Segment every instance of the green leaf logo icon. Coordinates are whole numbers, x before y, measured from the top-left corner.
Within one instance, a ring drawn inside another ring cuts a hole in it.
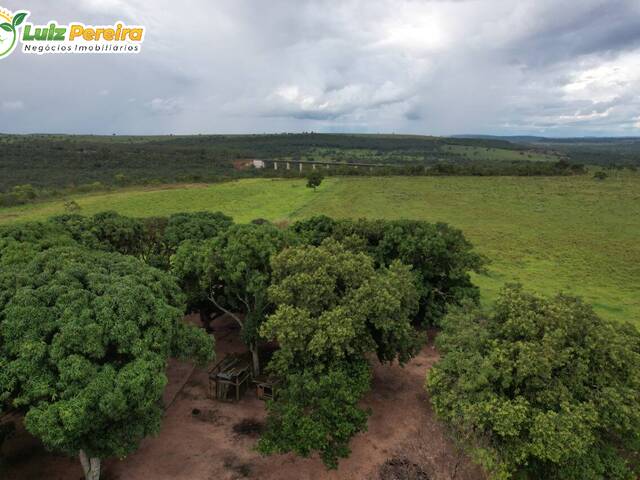
[[[5,22],[0,24],[0,29],[11,34],[10,37],[11,41],[9,43],[6,33],[4,36],[5,38],[0,39],[0,58],[3,58],[11,54],[17,44],[18,36],[18,27],[23,23],[30,12],[26,11],[17,12],[11,19],[10,12],[4,11],[3,17],[7,20],[11,20],[11,23]]]
[[[13,19],[13,26],[16,27],[22,23],[23,23],[28,14],[29,13],[23,12],[19,12],[21,13],[16,14]]]

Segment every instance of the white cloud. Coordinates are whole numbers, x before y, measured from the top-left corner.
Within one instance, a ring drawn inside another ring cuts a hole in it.
[[[23,101],[19,100],[11,101],[12,100],[8,100],[6,101],[2,101],[2,102],[1,106],[3,111],[9,112],[20,111],[18,110],[23,110],[25,106]]]
[[[149,102],[149,106],[152,112],[156,114],[165,115],[174,115],[182,111],[183,107],[183,100],[178,98],[154,98]]]

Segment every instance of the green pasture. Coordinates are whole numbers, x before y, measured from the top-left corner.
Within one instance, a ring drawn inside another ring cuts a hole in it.
[[[469,160],[488,161],[493,161],[497,160],[504,161],[516,161],[520,160],[533,161],[557,161],[561,158],[554,154],[550,154],[537,151],[517,150],[496,148],[454,145],[448,145],[441,148],[446,151],[457,155],[466,156]]]
[[[109,193],[73,196],[85,216],[104,210],[114,210],[129,216],[166,215],[177,211],[221,210],[243,223],[256,218],[289,221],[318,214],[326,214],[334,217],[405,218],[447,222],[463,230],[479,251],[491,260],[487,273],[474,278],[482,289],[484,302],[490,302],[504,283],[517,281],[541,293],[565,292],[581,295],[603,316],[620,320],[629,320],[640,326],[640,174],[625,173],[600,182],[588,175],[572,177],[348,177],[327,179],[316,193],[305,187],[305,180],[251,179],[211,185],[182,185],[166,187],[127,189]],[[0,223],[43,219],[65,212],[65,199],[11,208],[0,209]]]

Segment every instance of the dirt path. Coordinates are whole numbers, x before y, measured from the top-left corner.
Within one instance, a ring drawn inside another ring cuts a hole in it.
[[[251,390],[238,404],[220,403],[207,398],[207,374],[201,369],[195,369],[180,392],[176,394],[189,372],[189,366],[173,361],[168,371],[170,380],[165,400],[177,395],[166,413],[161,432],[158,436],[144,440],[139,450],[125,459],[110,459],[105,462],[103,480],[233,480],[245,478],[267,480],[344,480],[379,479],[381,466],[389,460],[394,460],[384,468],[386,480],[415,479],[446,480],[476,480],[484,478],[482,472],[467,459],[456,452],[440,424],[436,421],[423,388],[425,372],[439,357],[431,343],[405,367],[374,365],[373,389],[364,399],[364,406],[372,410],[367,432],[356,437],[351,441],[352,455],[340,463],[338,470],[328,472],[318,458],[303,459],[290,455],[263,457],[253,450],[257,436],[235,433],[233,427],[244,420],[264,421],[264,405]],[[2,479],[21,480],[43,479],[54,480],[80,479],[82,475],[78,461],[45,452],[36,440],[22,433],[7,446],[10,457]],[[227,353],[244,351],[238,338],[222,325],[217,326],[222,329],[217,342],[218,359]],[[398,473],[407,469],[418,469],[423,476],[406,477]],[[199,416],[192,415],[194,409],[200,410]]]

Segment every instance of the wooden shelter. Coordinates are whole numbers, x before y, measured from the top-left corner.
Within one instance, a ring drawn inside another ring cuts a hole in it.
[[[228,354],[209,371],[209,397],[224,401],[239,401],[241,397],[247,389],[251,380],[252,374],[251,362],[247,355]]]
[[[262,400],[266,400],[273,399],[274,397],[278,381],[276,378],[269,376],[261,375],[252,380],[256,387],[256,391],[258,398]]]

